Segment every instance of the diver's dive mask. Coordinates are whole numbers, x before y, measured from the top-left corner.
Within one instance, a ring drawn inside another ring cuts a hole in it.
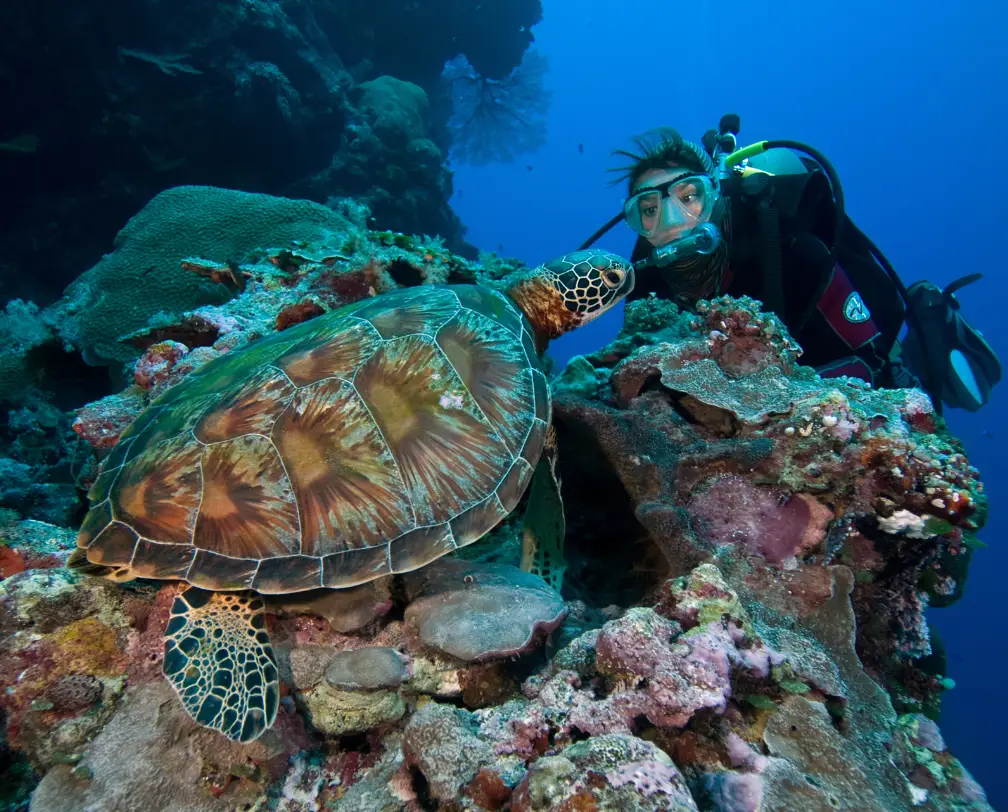
[[[693,256],[712,253],[721,241],[720,230],[710,221],[719,198],[717,188],[709,176],[702,174],[687,174],[659,184],[642,188],[625,202],[623,216],[628,225],[637,233],[655,246],[646,263],[662,267]]]
[[[631,228],[640,235],[650,240],[660,239],[665,231],[671,239],[677,239],[698,225],[709,221],[718,196],[714,183],[710,177],[702,174],[688,174],[657,185],[642,188],[629,198],[624,205],[624,219]]]

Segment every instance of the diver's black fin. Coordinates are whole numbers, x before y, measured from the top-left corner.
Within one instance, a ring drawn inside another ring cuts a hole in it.
[[[953,293],[980,279],[982,274],[972,274],[953,281],[943,290],[927,281],[914,282],[908,289],[908,307],[913,309],[914,319],[908,319],[910,328],[903,344],[903,350],[910,368],[923,380],[933,399],[938,398],[949,406],[976,411],[988,403],[993,388],[1002,377],[1001,363],[993,349],[980,332],[971,326],[962,315],[960,305]],[[923,342],[914,324],[926,335]]]

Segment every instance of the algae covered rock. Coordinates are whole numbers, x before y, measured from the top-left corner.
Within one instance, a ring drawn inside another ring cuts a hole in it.
[[[476,565],[451,560],[434,563],[409,577],[411,599],[406,612],[406,624],[423,643],[466,662],[477,662],[513,656],[527,651],[559,625],[567,613],[561,598],[540,578],[509,565],[495,564]]]
[[[382,141],[388,144],[402,146],[418,138],[425,137],[428,129],[429,103],[425,91],[415,84],[399,80],[392,76],[385,75],[361,84],[362,97],[359,106],[371,121],[376,133]]]
[[[406,705],[399,693],[384,690],[362,691],[339,690],[326,682],[322,682],[301,693],[301,700],[305,708],[308,720],[316,730],[324,734],[335,736],[369,731],[377,727],[400,719],[406,711]]]
[[[675,763],[661,748],[635,737],[622,735],[604,735],[591,738],[568,747],[562,755],[542,758],[536,761],[515,793],[512,808],[518,812],[580,808],[621,809],[630,812],[696,812],[698,807]]]
[[[58,812],[71,809],[134,810],[143,809],[155,812],[184,809],[199,812],[223,812],[254,803],[271,780],[286,773],[288,758],[309,744],[296,720],[281,719],[281,724],[252,745],[237,745],[197,726],[183,713],[166,682],[158,682],[130,689],[120,711],[95,738],[76,765],[62,764],[48,771],[33,796],[31,810]]]
[[[15,299],[7,302],[0,316],[0,405],[16,403],[22,401],[33,387],[40,382],[40,368],[32,362],[29,354],[55,339],[55,334],[41,317],[38,306],[33,303]]]

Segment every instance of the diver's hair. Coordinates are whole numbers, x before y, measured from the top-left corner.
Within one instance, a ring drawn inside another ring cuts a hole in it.
[[[701,145],[685,139],[676,129],[669,127],[660,127],[634,137],[633,141],[636,151],[620,149],[614,150],[611,154],[630,159],[631,163],[623,166],[613,168],[608,171],[620,174],[611,184],[627,181],[627,195],[632,194],[634,185],[639,177],[649,170],[667,168],[670,163],[676,163],[696,172],[701,172],[709,176],[717,183],[717,177],[714,164],[711,158]]]

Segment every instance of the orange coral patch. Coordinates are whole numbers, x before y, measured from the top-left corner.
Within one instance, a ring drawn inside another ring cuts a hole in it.
[[[0,546],[0,578],[7,578],[25,570],[25,562],[19,553],[9,547],[4,546]]]
[[[74,622],[47,637],[52,642],[61,659],[56,669],[59,673],[66,674],[78,673],[96,676],[116,676],[124,673],[126,665],[126,657],[120,649],[115,630],[101,623],[97,618],[89,617]]]

